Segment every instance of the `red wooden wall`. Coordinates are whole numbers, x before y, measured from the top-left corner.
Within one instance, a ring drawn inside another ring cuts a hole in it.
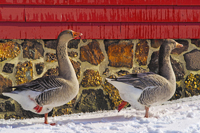
[[[173,38],[175,39],[180,38],[191,39],[200,38],[200,0],[0,0],[0,39],[56,39],[58,34],[63,30],[70,29],[83,33],[82,39],[154,39]]]

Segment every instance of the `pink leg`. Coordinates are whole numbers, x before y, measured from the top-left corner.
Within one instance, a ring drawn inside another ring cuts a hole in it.
[[[148,118],[149,116],[148,111],[149,113],[149,107],[146,107],[145,105],[145,116],[143,117]]]
[[[126,106],[127,102],[126,101],[122,101],[120,105],[118,107],[118,112],[123,108]]]

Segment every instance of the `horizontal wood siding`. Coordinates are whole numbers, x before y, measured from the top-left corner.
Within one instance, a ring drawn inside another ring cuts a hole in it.
[[[129,0],[100,0],[102,1],[94,0],[0,0],[0,39],[55,39],[60,32],[67,29],[71,29],[83,33],[82,39],[144,39],[183,38],[200,38],[200,1],[198,0],[146,0],[135,1]]]
[[[23,7],[21,6],[1,6],[0,4],[0,22],[6,22],[10,21],[15,22],[25,22],[25,10],[23,5]]]
[[[152,6],[38,6],[36,9],[35,6],[27,6],[29,7],[25,7],[26,17],[26,21],[29,22],[200,22],[200,6],[197,6],[193,7],[189,6],[185,7],[186,6]]]
[[[5,39],[17,38],[18,39],[53,39],[57,38],[57,36],[61,31],[66,29],[70,29],[84,33],[83,34],[82,39],[155,39],[172,38],[176,39],[177,38],[200,38],[200,27],[199,23],[188,23],[186,26],[185,23],[14,23],[11,22],[7,23],[0,23],[0,38]]]
[[[0,4],[11,5],[200,5],[199,0],[1,0],[0,3]]]

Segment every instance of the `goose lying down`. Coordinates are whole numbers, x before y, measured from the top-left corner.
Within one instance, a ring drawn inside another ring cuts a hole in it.
[[[119,111],[129,102],[133,108],[140,110],[146,110],[145,115],[145,117],[149,117],[148,113],[149,109],[150,106],[160,104],[168,100],[174,95],[176,88],[176,79],[170,60],[170,54],[173,49],[183,47],[183,45],[178,43],[174,40],[170,39],[166,39],[161,46],[159,52],[159,74],[156,74],[152,72],[133,74],[126,75],[115,79],[112,79],[106,78],[108,82],[115,86],[119,91],[120,96],[123,100],[123,101],[118,107],[118,111]]]

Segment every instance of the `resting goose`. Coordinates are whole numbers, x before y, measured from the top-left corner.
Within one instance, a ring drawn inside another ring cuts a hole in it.
[[[31,111],[37,114],[45,114],[45,124],[48,124],[47,117],[48,117],[48,113],[52,110],[53,107],[55,107],[63,105],[67,103],[71,100],[78,94],[79,88],[79,83],[76,77],[76,75],[67,53],[67,46],[68,42],[74,38],[79,36],[83,34],[76,32],[75,32],[71,30],[66,30],[62,32],[58,36],[57,40],[58,40],[56,51],[57,56],[58,60],[59,70],[59,75],[57,76],[48,76],[39,78],[28,83],[23,84],[11,87],[12,88],[17,88],[13,91],[11,92],[7,92],[1,93],[4,95],[10,97],[15,100],[21,105],[23,109]],[[54,123],[50,125],[55,125],[55,123]]]
[[[183,45],[178,43],[174,40],[170,39],[166,39],[161,46],[159,52],[159,75],[152,72],[133,74],[126,75],[115,79],[112,79],[106,78],[108,82],[114,85],[119,91],[120,97],[124,100],[118,107],[118,111],[119,111],[129,102],[133,108],[140,110],[146,110],[145,115],[147,119],[149,115],[148,116],[149,107],[152,105],[162,104],[164,102],[168,100],[174,95],[176,88],[176,79],[170,60],[170,54],[173,49],[183,47]]]

